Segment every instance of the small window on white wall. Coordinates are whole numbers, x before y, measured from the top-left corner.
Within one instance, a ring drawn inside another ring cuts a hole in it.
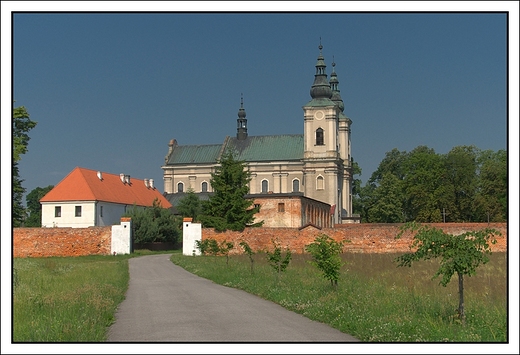
[[[298,179],[294,179],[293,182],[293,187],[292,191],[295,192],[299,192],[300,188],[299,187],[299,183],[300,183]]]
[[[75,217],[81,217],[82,213],[82,206],[75,206]]]
[[[207,192],[208,190],[208,183],[206,182],[202,182],[201,189],[202,192]]]
[[[268,191],[268,180],[262,180],[261,192],[263,193],[267,193]]]
[[[100,206],[100,217],[103,217],[103,206]]]
[[[55,217],[61,217],[61,206],[55,206]]]
[[[320,146],[323,145],[324,145],[324,132],[322,128],[318,128],[316,131],[316,145]]]
[[[323,176],[318,176],[317,179],[316,186],[317,190],[323,190],[324,188],[324,180]]]
[[[181,182],[180,181],[177,185],[177,189],[179,193],[182,193],[184,190],[184,184]]]

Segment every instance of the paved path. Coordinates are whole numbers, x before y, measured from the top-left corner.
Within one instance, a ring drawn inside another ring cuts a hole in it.
[[[107,342],[357,342],[358,340],[327,325],[311,320],[271,302],[237,289],[222,286],[188,272],[169,261],[170,253],[138,257],[129,259],[130,280],[126,298],[121,304],[115,316],[116,322],[110,327]]]

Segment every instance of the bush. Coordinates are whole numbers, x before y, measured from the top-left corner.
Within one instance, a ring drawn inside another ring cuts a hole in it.
[[[341,242],[337,242],[325,234],[318,235],[312,244],[306,245],[306,250],[311,254],[313,259],[310,262],[320,269],[327,280],[330,280],[332,286],[337,286],[339,276],[339,272],[342,264],[340,254],[342,253],[343,245]]]
[[[133,234],[133,242],[140,244],[158,242],[169,242],[176,243],[180,241],[180,234],[179,224],[176,217],[167,209],[161,207],[161,206],[157,199],[153,202],[153,206],[149,208],[139,208],[134,205],[132,209],[123,216],[132,218]]]

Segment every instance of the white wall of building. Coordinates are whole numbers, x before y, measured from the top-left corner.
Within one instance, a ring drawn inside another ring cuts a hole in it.
[[[200,255],[200,251],[197,247],[196,242],[201,240],[201,223],[192,223],[191,220],[184,220],[183,223],[183,255],[190,255],[188,256],[196,255]]]
[[[121,218],[124,214],[132,209],[134,205],[119,204],[100,201],[71,201],[73,202],[65,201],[67,202],[49,203],[42,203],[42,227],[63,227],[82,228],[94,226],[107,226],[119,224]],[[55,217],[55,207],[61,206],[61,217]],[[75,217],[76,206],[81,206],[81,217]],[[144,208],[139,205],[138,208]]]
[[[113,225],[111,231],[111,254],[130,254],[132,250],[131,251],[132,232],[131,221],[121,221],[120,225]]]
[[[65,201],[67,202],[53,203],[42,203],[42,227],[63,227],[84,228],[95,225],[95,202],[81,201]],[[57,217],[55,215],[55,207],[57,206],[61,207],[61,216]],[[81,206],[81,216],[76,216],[76,207]]]

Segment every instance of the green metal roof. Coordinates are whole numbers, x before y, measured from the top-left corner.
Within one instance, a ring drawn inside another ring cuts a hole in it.
[[[248,137],[244,140],[239,140],[236,138],[230,138],[226,148],[232,148],[238,152],[237,160],[242,160],[247,162],[270,161],[303,160],[304,144],[304,139],[303,135],[272,135],[268,136],[254,136]]]
[[[206,164],[210,164],[217,163],[220,158],[220,154],[224,153],[228,148],[238,153],[237,159],[249,162],[298,160],[303,159],[304,143],[304,139],[303,135],[272,135],[270,136],[250,136],[243,140],[239,140],[234,137],[227,137],[223,144],[207,145],[193,145],[175,146],[168,159],[167,165]]]
[[[306,104],[305,103],[304,107],[325,107],[332,106],[336,105],[333,101],[327,98],[314,98]]]
[[[218,160],[220,151],[222,147],[222,144],[217,144],[213,145],[195,145],[175,146],[168,160],[167,165],[191,164],[212,163],[216,162]]]

